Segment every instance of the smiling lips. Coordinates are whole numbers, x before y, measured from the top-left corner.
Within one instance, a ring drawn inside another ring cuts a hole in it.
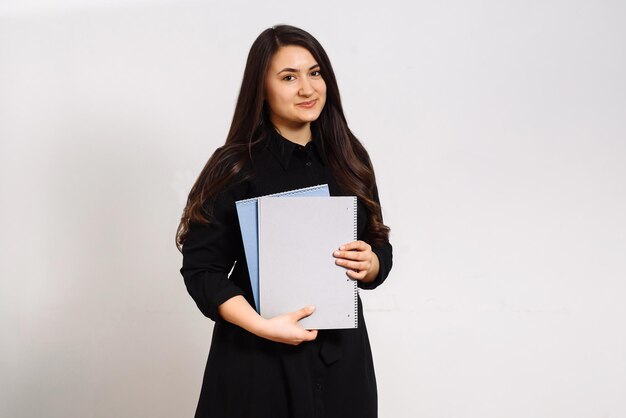
[[[305,108],[312,108],[315,104],[317,100],[317,99],[315,100],[308,101],[306,102],[298,103],[297,106]]]

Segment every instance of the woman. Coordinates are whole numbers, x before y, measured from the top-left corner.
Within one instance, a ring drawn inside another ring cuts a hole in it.
[[[282,25],[264,30],[251,47],[232,123],[225,144],[214,152],[191,190],[177,233],[177,243],[183,254],[182,274],[188,291],[203,314],[216,322],[196,416],[217,418],[358,417],[377,417],[377,393],[372,357],[360,299],[358,328],[345,330],[305,330],[297,322],[312,313],[314,308],[308,307],[269,319],[262,318],[255,310],[234,201],[327,183],[331,194],[358,196],[358,241],[339,244],[334,254],[337,264],[344,267],[361,289],[373,289],[385,280],[392,265],[392,248],[388,241],[389,228],[383,224],[373,168],[366,150],[348,128],[343,112],[336,80],[329,60],[321,45],[307,32],[291,26]]]

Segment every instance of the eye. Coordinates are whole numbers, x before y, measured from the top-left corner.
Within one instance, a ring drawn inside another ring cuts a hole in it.
[[[291,81],[295,80],[295,77],[292,75],[287,75],[281,80],[287,81]]]
[[[317,77],[321,76],[321,72],[319,70],[315,70],[311,72],[311,74],[313,77]]]

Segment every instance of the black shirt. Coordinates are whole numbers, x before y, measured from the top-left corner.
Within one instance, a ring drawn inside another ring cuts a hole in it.
[[[327,183],[331,196],[345,195],[332,177],[321,139],[315,138],[303,147],[288,140],[272,130],[254,154],[253,163],[245,169],[250,173],[249,179],[235,183],[213,201],[213,220],[209,225],[191,224],[188,236],[183,245],[183,264],[181,271],[188,291],[204,315],[216,321],[196,417],[228,418],[247,417],[263,418],[312,417],[376,417],[377,399],[373,362],[359,298],[359,328],[347,330],[319,330],[316,341],[303,343],[295,347],[263,339],[221,319],[217,310],[218,306],[233,296],[243,295],[253,307],[253,299],[234,201]],[[380,263],[379,274],[373,282],[358,284],[360,288],[373,289],[384,281],[392,267],[392,246],[387,243],[380,247],[371,246]],[[358,202],[357,238],[363,240],[367,219],[366,206]]]

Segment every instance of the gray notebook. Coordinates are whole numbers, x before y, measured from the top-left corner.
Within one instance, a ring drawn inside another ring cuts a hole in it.
[[[332,254],[340,245],[356,240],[356,197],[292,197],[288,199],[273,197],[265,197],[258,200],[259,264],[259,291],[261,316],[267,318],[294,311],[312,304],[317,308],[312,315],[301,320],[301,325],[308,329],[325,329],[356,328],[358,324],[358,292],[356,282],[347,276],[345,268],[336,265]]]

